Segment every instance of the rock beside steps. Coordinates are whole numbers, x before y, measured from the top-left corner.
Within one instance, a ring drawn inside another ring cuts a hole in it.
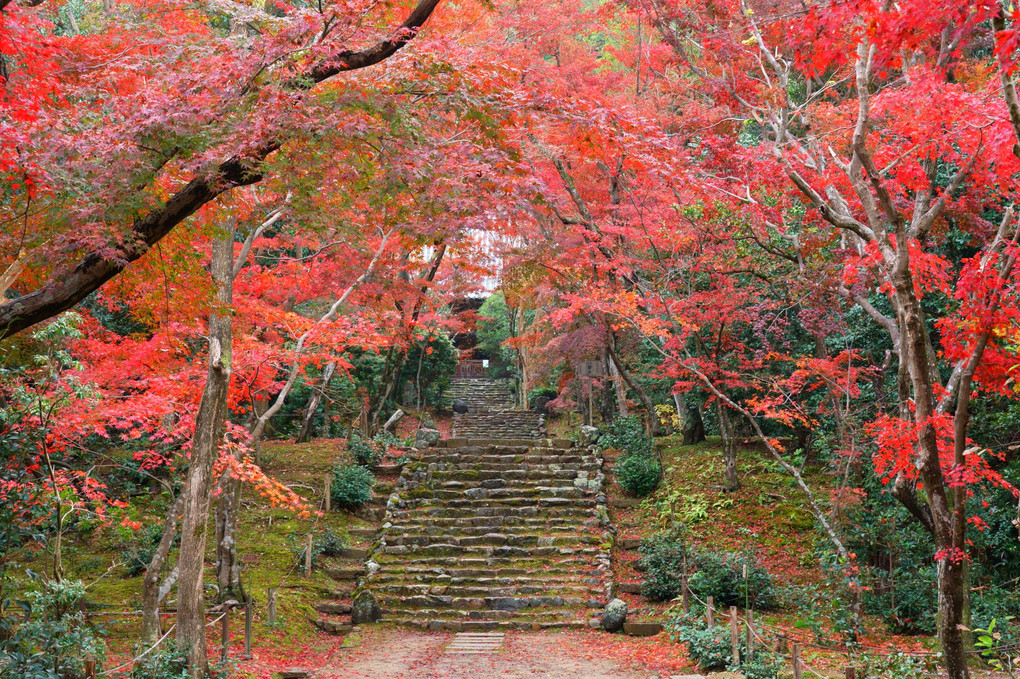
[[[380,605],[383,620],[416,628],[454,632],[581,627],[609,600],[613,584],[610,560],[613,528],[608,524],[601,451],[568,447],[571,442],[543,440],[488,441],[444,441],[445,446],[428,449],[405,466],[388,503],[385,522],[378,535],[364,575],[358,579],[357,590],[369,590]]]

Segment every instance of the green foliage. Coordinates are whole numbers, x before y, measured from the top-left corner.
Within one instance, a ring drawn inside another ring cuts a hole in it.
[[[1015,676],[1015,672],[1020,670],[1020,652],[1016,652],[1015,645],[1009,637],[1002,634],[997,628],[998,620],[992,619],[987,628],[975,628],[975,648],[980,652],[983,659],[993,668],[1001,672],[1007,672],[1011,677]]]
[[[729,553],[691,552],[688,558],[688,565],[691,571],[688,580],[688,586],[701,600],[713,595],[716,606],[722,608],[750,603],[751,607],[758,610],[774,609],[777,605],[777,595],[771,577],[767,570],[757,565],[757,561],[745,555]],[[747,580],[742,576],[746,566]]]
[[[600,426],[601,434],[599,442],[604,449],[617,449],[623,451],[627,457],[633,455],[652,457],[654,453],[652,437],[648,435],[642,422],[638,417],[632,415],[618,418],[614,422]]]
[[[132,668],[131,679],[187,679],[187,650],[177,645],[174,639],[167,637],[158,647],[141,658]],[[136,656],[147,650],[139,647],[136,651]]]
[[[439,330],[430,332],[426,335],[418,334],[408,353],[398,379],[398,385],[408,382],[420,389],[420,404],[436,407],[441,403],[443,394],[449,386],[450,377],[454,372],[459,360],[458,350],[446,332]],[[404,405],[417,406],[416,402]]]
[[[87,624],[79,606],[85,595],[84,585],[79,581],[52,581],[45,584],[42,589],[29,595],[28,610],[30,616],[28,620],[14,625],[6,631],[7,637],[0,640],[0,679],[81,679],[85,676],[84,659],[88,657],[94,658],[100,667],[105,657],[105,645],[98,632]]]
[[[728,668],[732,661],[732,646],[729,628],[717,626],[709,627],[703,619],[688,615],[679,614],[667,623],[666,628],[672,641],[684,643],[687,647],[690,658],[703,669],[708,671]]]
[[[859,671],[858,675],[860,679],[888,679],[892,677],[899,679],[926,679],[937,674],[937,657],[921,658],[897,652],[889,655],[864,656],[858,660]]]
[[[752,657],[746,642],[746,636],[741,633],[738,645],[740,663],[734,667],[732,639],[729,627],[717,625],[709,627],[706,620],[700,616],[680,613],[671,618],[665,626],[672,641],[684,643],[687,647],[689,655],[702,669],[708,671],[725,669],[741,672],[746,679],[777,679],[783,664],[783,657],[765,648],[762,643],[757,646]]]
[[[641,455],[627,455],[618,462],[613,470],[617,480],[627,493],[636,497],[643,497],[654,491],[658,486],[662,477],[662,470],[658,460],[651,456]]]
[[[357,464],[365,467],[372,467],[377,465],[385,451],[385,447],[381,447],[375,439],[367,439],[357,430],[352,430],[349,435],[346,442],[346,446],[353,456],[354,459]]]
[[[350,509],[358,507],[369,501],[372,496],[372,488],[375,482],[375,478],[367,468],[359,465],[342,464],[333,467],[333,479],[331,487],[331,498],[333,503],[339,507]]]
[[[664,601],[671,600],[682,594],[683,573],[686,556],[686,549],[680,537],[673,532],[654,536],[643,541],[640,549],[642,556],[641,563],[645,577],[643,585],[643,594],[650,599]]]
[[[502,291],[496,291],[484,301],[478,312],[481,317],[476,324],[477,332],[477,347],[490,359],[489,377],[511,377],[517,364],[514,350],[503,343],[512,336],[509,310]]]
[[[328,529],[323,532],[313,534],[312,549],[312,563],[314,568],[320,555],[330,557],[337,557],[341,555],[342,550],[349,546],[349,537]],[[305,563],[306,552],[308,547],[307,533],[292,532],[286,535],[287,546],[299,566],[303,567]]]
[[[159,524],[151,524],[143,529],[135,532],[131,539],[125,545],[119,554],[124,562],[126,577],[135,577],[144,573],[150,563],[163,534],[163,527]]]

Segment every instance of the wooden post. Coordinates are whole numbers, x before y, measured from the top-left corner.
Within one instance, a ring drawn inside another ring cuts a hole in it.
[[[754,650],[753,614],[753,610],[749,608],[746,612],[747,642],[747,647],[748,659],[753,658]]]
[[[739,632],[737,606],[730,606],[730,617],[731,639],[733,665],[738,668],[740,664]]]
[[[853,667],[845,667],[845,679],[857,679],[856,669]]]
[[[245,652],[244,657],[247,661],[251,659],[252,631],[252,602],[250,594],[246,600],[245,607]]]
[[[707,598],[706,617],[707,623],[709,627],[715,627],[714,602],[714,596],[708,596]]]
[[[221,656],[221,661],[225,662],[228,658],[229,636],[229,622],[230,608],[226,607],[223,614],[221,622],[222,651]]]
[[[690,594],[685,574],[682,583],[682,609],[684,614],[690,614]]]
[[[326,513],[331,512],[331,489],[333,478],[332,472],[327,472],[325,475],[324,494],[325,504],[324,503]]]
[[[278,588],[272,587],[267,589],[267,622],[271,625],[276,625],[277,621],[277,594]]]
[[[305,570],[306,576],[311,576],[312,564],[313,540],[313,534],[309,532],[305,553]]]
[[[788,638],[784,635],[779,635],[776,640],[776,652],[782,655],[786,656],[789,650]]]
[[[792,647],[792,657],[793,679],[802,679],[801,651],[799,643],[794,643]]]
[[[88,658],[84,660],[85,668],[85,675],[86,679],[96,679],[96,660],[93,658]]]

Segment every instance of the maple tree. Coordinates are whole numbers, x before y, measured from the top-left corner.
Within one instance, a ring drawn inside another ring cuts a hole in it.
[[[143,581],[144,637],[158,638],[158,603],[174,585],[180,594],[178,637],[189,644],[193,677],[206,672],[202,571],[207,517],[214,504],[218,585],[223,594],[240,591],[235,538],[242,484],[253,484],[272,502],[307,512],[299,496],[261,472],[255,451],[285,411],[301,409],[300,441],[309,439],[331,382],[356,383],[359,358],[371,356],[378,373],[360,383],[354,407],[376,431],[398,399],[411,363],[423,360],[430,337],[469,329],[478,315],[450,313],[454,302],[498,279],[506,309],[506,371],[519,377],[522,403],[536,386],[557,391],[554,407],[577,408],[606,422],[635,411],[659,434],[663,406],[672,405],[689,444],[707,427],[721,436],[725,490],[741,487],[741,441],[754,437],[796,482],[837,556],[861,626],[861,570],[841,521],[840,502],[861,492],[867,467],[928,535],[937,569],[939,635],[949,677],[966,677],[968,582],[978,495],[993,487],[1016,493],[1003,472],[1010,453],[976,439],[970,421],[992,399],[1013,398],[1020,310],[1016,177],[1020,167],[1020,104],[1015,87],[1020,16],[997,1],[790,3],[780,0],[469,3],[444,13],[438,1],[197,5],[170,12],[147,0],[65,9],[56,2],[0,2],[0,337],[26,366],[1,391],[13,414],[4,424],[22,451],[6,461],[11,496],[42,484],[40,503],[55,506],[52,575],[61,578],[61,517],[81,512],[133,526],[133,512],[79,465],[54,465],[50,455],[96,457],[112,442],[131,447],[134,463],[169,490],[162,536]],[[815,429],[830,430],[835,502],[802,474]],[[187,467],[187,483],[176,495],[167,473]],[[170,548],[178,533],[183,541],[173,568]]]

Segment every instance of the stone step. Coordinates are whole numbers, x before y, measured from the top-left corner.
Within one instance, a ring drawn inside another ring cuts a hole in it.
[[[435,543],[426,545],[387,545],[378,556],[382,559],[384,555],[409,555],[415,557],[440,556],[482,556],[498,558],[521,558],[525,559],[561,555],[596,555],[602,552],[601,548],[583,547],[537,546],[529,547],[503,545],[499,546],[485,545],[467,546],[448,543]]]
[[[572,485],[534,485],[528,484],[510,485],[504,482],[499,487],[479,486],[468,487],[461,482],[460,487],[432,488],[420,488],[405,494],[407,501],[417,503],[441,500],[456,501],[485,499],[490,500],[544,498],[579,498],[584,495],[584,491]]]
[[[476,510],[482,508],[490,509],[497,508],[515,508],[522,509],[535,508],[542,510],[553,508],[565,508],[576,512],[584,508],[593,509],[596,503],[590,496],[584,496],[581,490],[571,487],[561,494],[549,490],[543,490],[532,493],[495,493],[473,498],[464,498],[462,493],[460,498],[448,497],[422,497],[406,500],[412,510],[426,511],[435,508]]]
[[[590,614],[590,608],[580,606],[564,607],[525,607],[517,609],[496,609],[492,608],[474,609],[447,607],[417,608],[397,606],[382,607],[383,620],[417,616],[429,619],[475,620],[527,620],[533,622],[545,622],[582,620],[584,614]]]
[[[387,531],[387,535],[436,535],[455,534],[461,536],[476,536],[494,533],[502,533],[510,530],[517,535],[530,535],[535,534],[542,536],[550,533],[554,536],[569,535],[581,535],[589,531],[576,522],[565,520],[561,523],[551,525],[545,521],[535,520],[535,523],[513,522],[508,521],[497,524],[492,517],[473,519],[438,519],[433,523],[396,523]]]
[[[449,609],[468,611],[496,611],[513,613],[519,611],[537,612],[543,614],[556,613],[566,610],[572,618],[577,615],[576,608],[603,608],[599,601],[586,597],[540,596],[518,596],[458,597],[446,595],[433,595],[395,596],[383,594],[376,597],[384,611],[416,609],[426,610]],[[536,611],[528,609],[540,609]]]
[[[552,547],[565,547],[598,544],[602,542],[601,536],[594,535],[582,536],[569,535],[549,536],[537,534],[527,535],[507,533],[488,533],[480,535],[454,535],[450,534],[432,535],[405,533],[394,534],[392,530],[387,533],[386,545],[401,545],[423,547],[433,545],[453,545],[465,547],[482,546]]]
[[[428,520],[435,519],[487,518],[495,516],[505,516],[511,518],[528,518],[537,519],[542,518],[550,520],[558,519],[585,520],[593,515],[590,507],[576,507],[572,505],[560,505],[545,503],[540,507],[532,500],[529,504],[518,506],[500,504],[500,505],[481,503],[470,506],[445,507],[441,504],[437,507],[429,507],[427,512],[421,507],[397,509],[392,512],[393,521],[401,521],[407,519],[418,520],[423,519]]]
[[[457,585],[453,584],[430,584],[422,582],[413,584],[393,584],[375,585],[372,590],[378,594],[397,596],[420,596],[435,595],[459,597],[514,596],[529,596],[537,594],[556,596],[578,597],[587,600],[592,598],[593,586],[564,582],[555,587],[553,583],[499,585],[478,583]],[[329,605],[319,605],[328,609],[318,613],[327,613],[331,612],[343,614],[344,605],[338,603],[329,609]],[[351,613],[348,605],[346,613]]]
[[[535,573],[540,568],[542,573],[575,574],[582,576],[576,570],[579,565],[588,565],[592,563],[591,554],[573,552],[535,555],[542,558],[528,560],[518,555],[508,555],[480,557],[476,554],[449,556],[413,554],[398,554],[376,553],[375,559],[385,572],[406,572],[408,567],[418,566],[430,569],[443,569],[452,574],[449,569],[463,563],[467,569],[483,568],[495,573],[497,569],[523,568],[525,573]],[[608,553],[600,555],[608,558]]]
[[[530,466],[554,464],[580,464],[593,459],[588,455],[577,454],[571,451],[546,450],[535,448],[518,452],[492,452],[435,453],[423,455],[416,461],[423,463],[469,463],[471,468],[477,468],[481,465],[500,464],[526,465]]]
[[[582,581],[587,575],[576,570],[572,561],[561,565],[554,562],[546,562],[540,577],[536,578],[536,571],[527,565],[518,565],[518,561],[512,561],[507,564],[493,563],[488,559],[453,560],[450,564],[438,564],[407,563],[398,574],[390,574],[386,564],[373,581],[386,582],[388,578],[411,577],[427,577],[439,582],[445,578],[452,584],[460,582],[492,580],[497,583],[510,581],[523,582],[532,582],[539,580],[560,581],[564,578]]]
[[[386,618],[385,621],[398,625],[414,629],[433,632],[494,631],[502,630],[533,631],[552,629],[582,629],[587,627],[587,622],[582,620],[561,621],[533,621],[525,619],[503,620],[476,619],[472,620],[444,619],[440,617],[426,618],[421,617],[416,614],[410,616],[394,618]]]
[[[507,465],[502,469],[480,468],[474,465],[463,464],[454,469],[433,469],[431,484],[435,487],[445,488],[486,487],[501,487],[492,482],[503,482],[502,485],[520,486],[553,480],[561,480],[572,481],[581,470],[579,465],[572,464],[567,469],[560,465],[555,465],[556,468],[534,468],[515,465]]]

